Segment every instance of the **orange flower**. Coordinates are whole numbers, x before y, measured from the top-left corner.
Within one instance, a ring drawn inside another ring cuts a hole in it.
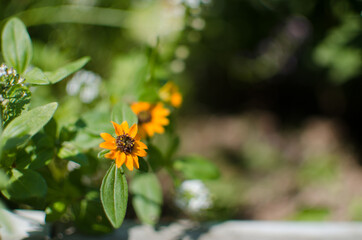
[[[181,106],[182,102],[182,97],[181,93],[180,93],[177,85],[176,85],[172,82],[167,82],[159,91],[159,95],[162,100],[167,103],[170,103],[172,106],[177,108]]]
[[[156,133],[160,133],[160,134],[164,133],[164,126],[168,125],[170,121],[166,118],[170,113],[169,109],[164,108],[162,103],[153,104],[146,102],[138,102],[131,105],[131,108],[138,117],[138,122],[140,129],[140,134],[143,139],[147,136],[152,137]]]
[[[139,169],[139,164],[138,157],[145,157],[147,154],[145,150],[148,147],[140,141],[140,137],[137,133],[138,129],[137,124],[133,124],[130,129],[126,120],[120,125],[112,121],[113,126],[115,130],[117,137],[115,138],[111,135],[107,133],[101,133],[100,136],[106,141],[99,145],[99,147],[111,150],[109,153],[105,154],[105,157],[111,159],[115,159],[116,166],[119,168],[125,163],[126,167],[132,172],[133,168]]]

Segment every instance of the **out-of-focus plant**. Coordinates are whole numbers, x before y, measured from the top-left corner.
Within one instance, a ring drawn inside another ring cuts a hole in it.
[[[46,211],[46,222],[72,222],[82,231],[90,233],[104,233],[121,226],[128,206],[128,193],[132,194],[132,205],[140,221],[154,226],[160,218],[163,201],[162,185],[157,176],[158,171],[166,171],[177,189],[184,180],[193,179],[207,180],[219,178],[219,169],[206,159],[198,156],[177,156],[179,138],[176,130],[177,109],[182,105],[182,96],[175,81],[168,81],[176,71],[172,63],[175,57],[183,60],[188,56],[187,48],[178,46],[187,22],[187,13],[190,8],[187,4],[154,1],[146,8],[136,4],[132,5],[134,12],[91,6],[70,5],[66,6],[42,6],[32,9],[25,9],[17,15],[29,26],[65,22],[72,22],[117,27],[127,25],[129,37],[137,40],[138,46],[127,52],[112,50],[112,61],[106,64],[102,60],[94,59],[110,72],[82,70],[70,77],[88,62],[89,58],[85,57],[60,67],[72,56],[65,42],[48,45],[39,41],[33,44],[23,22],[15,17],[1,23],[3,27],[1,42],[4,62],[0,69],[1,85],[1,106],[2,132],[0,136],[1,150],[0,177],[5,183],[0,187],[4,203],[19,208],[32,208]],[[152,12],[160,12],[158,23],[166,23],[166,19],[172,19],[173,24],[162,27],[155,25],[152,32],[143,31],[138,23],[153,16]],[[117,23],[107,20],[107,15],[114,20],[119,19]],[[90,20],[87,16],[95,15],[99,18]],[[98,153],[99,147],[107,149]],[[53,38],[63,37],[55,33]],[[115,135],[108,134],[115,131]]]

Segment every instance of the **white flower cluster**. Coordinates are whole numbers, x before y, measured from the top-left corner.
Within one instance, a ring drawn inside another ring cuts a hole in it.
[[[209,190],[208,189],[201,180],[185,180],[178,189],[175,202],[178,207],[191,213],[195,214],[208,209],[212,206],[212,202]]]
[[[101,81],[101,77],[97,74],[93,73],[94,72],[84,70],[80,70],[75,74],[71,80],[67,83],[66,90],[69,95],[74,96],[78,94],[82,102],[87,103],[91,103],[99,94],[99,89]]]
[[[4,79],[9,79],[9,84],[22,84],[25,80],[24,78],[20,77],[17,73],[17,71],[13,68],[11,67],[10,69],[6,64],[2,63],[0,67],[0,78],[3,82]]]

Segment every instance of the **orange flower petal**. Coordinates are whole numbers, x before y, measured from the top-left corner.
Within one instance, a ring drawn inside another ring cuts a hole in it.
[[[182,102],[182,95],[180,93],[176,92],[177,93],[173,93],[171,97],[171,102],[172,106],[176,107],[176,108],[180,107],[180,106]]]
[[[148,149],[148,148],[143,142],[137,141],[135,145],[135,148]]]
[[[127,134],[129,131],[129,126],[127,122],[128,121],[123,121],[121,125],[120,125],[122,130],[122,134]]]
[[[153,110],[152,113],[153,116],[166,116],[170,114],[170,110],[166,108],[164,108],[162,103],[158,103]]]
[[[162,117],[162,118],[157,119],[153,122],[161,125],[165,125],[164,126],[169,124],[169,120],[166,118]]]
[[[141,137],[141,135],[139,133],[137,134],[136,135],[134,138],[135,141],[140,141]]]
[[[138,103],[133,103],[131,106],[132,111],[136,114],[140,113],[138,112],[149,110],[151,105],[149,104],[151,103],[143,102],[136,102]]]
[[[153,127],[152,123],[145,123],[147,124],[143,124],[143,129],[146,133],[148,136],[152,137],[154,134]]]
[[[115,130],[117,136],[122,135],[123,134],[122,129],[120,125],[112,121],[110,122],[112,123]]]
[[[125,163],[127,168],[131,171],[133,171],[133,159],[132,155],[128,154],[126,154],[126,163]]]
[[[107,149],[113,150],[117,149],[117,145],[116,147],[115,143],[108,142],[104,142],[100,144],[99,143],[99,147]]]
[[[136,134],[137,136],[138,129],[137,124],[133,124],[129,130],[129,131],[128,133],[131,138],[135,138]]]
[[[154,132],[162,134],[163,132],[164,134],[165,129],[161,126],[163,125],[154,125],[153,128]]]
[[[139,169],[139,164],[138,157],[134,155],[133,157],[134,165],[136,169]]]
[[[116,151],[112,151],[104,155],[105,157],[111,159],[115,159],[116,157]]]
[[[124,164],[125,160],[125,154],[122,152],[118,151],[116,154],[116,164],[117,168],[119,168]]]
[[[113,138],[113,136],[107,133],[101,133],[100,135],[105,141],[110,142],[115,142],[115,138]]]
[[[147,152],[143,149],[139,148],[135,148],[132,152],[134,154],[138,156],[143,157],[147,156]]]

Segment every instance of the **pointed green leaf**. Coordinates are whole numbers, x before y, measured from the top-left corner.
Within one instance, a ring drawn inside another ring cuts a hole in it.
[[[51,83],[45,74],[41,69],[35,67],[28,72],[27,71],[24,75],[25,80],[26,78],[26,83],[38,85],[46,85]]]
[[[47,191],[47,185],[43,177],[38,173],[32,170],[26,169],[20,171],[16,169],[12,169],[12,178],[11,176],[8,186],[7,184],[7,189],[2,191],[2,192],[6,198],[19,200],[33,198],[40,198],[45,196]]]
[[[6,24],[3,30],[2,35],[2,51],[5,62],[9,65],[15,68],[19,73],[23,73],[26,69],[31,60],[32,56],[32,47],[31,40],[25,26],[22,21],[16,18],[11,18]]]
[[[82,68],[90,59],[89,57],[84,57],[80,59],[79,59],[64,66],[52,72],[45,72],[46,77],[47,77],[52,84],[54,84],[62,80],[68,76]]]
[[[160,184],[155,174],[151,173],[142,173],[135,176],[132,180],[130,188],[133,195],[132,203],[136,213],[138,217],[142,222],[146,224],[155,225],[159,218],[161,213],[162,197],[162,192]]]
[[[59,104],[55,103],[50,103],[46,105],[35,108],[17,117],[8,124],[2,133],[0,139],[1,144],[5,149],[9,149],[20,145],[25,142],[31,137],[39,131],[52,117],[58,105]]]
[[[128,187],[126,178],[124,172],[117,168],[115,164],[112,164],[108,171],[103,179],[102,184],[100,190],[101,201],[105,212],[109,220],[115,229],[116,228],[120,227],[124,219],[127,207],[128,195]]]
[[[119,103],[115,105],[112,111],[111,117],[112,121],[116,122],[116,123],[120,124],[124,121],[127,121],[130,128],[133,124],[137,124],[138,120],[137,116],[135,114],[130,107],[126,104],[122,102],[119,102]]]

